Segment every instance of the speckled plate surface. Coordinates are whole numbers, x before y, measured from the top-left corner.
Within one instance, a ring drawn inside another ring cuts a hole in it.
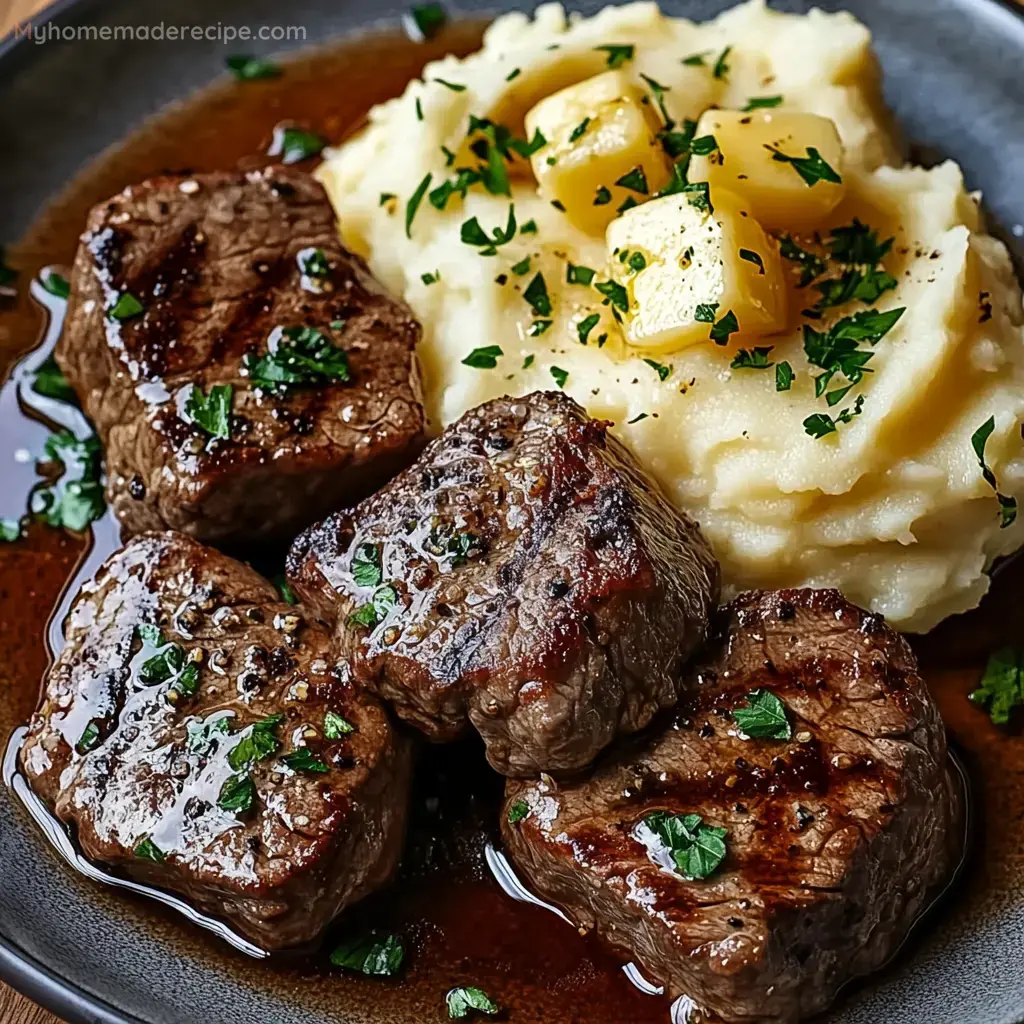
[[[436,1019],[397,999],[318,999],[319,976],[299,971],[270,986],[261,980],[262,965],[208,943],[183,940],[188,928],[73,874],[62,865],[5,790],[0,793],[0,976],[70,1021],[170,1024],[340,1021],[349,1024],[393,1024]],[[1024,814],[1019,738],[999,735],[964,700],[970,677],[992,644],[1024,636],[1020,614],[1013,613],[996,635],[984,610],[952,627],[929,676],[954,740],[964,747],[968,769],[979,790],[975,804],[977,845],[957,893],[925,921],[893,966],[843,999],[828,1024],[1013,1024],[1024,1019],[1024,845],[1017,830]],[[886,95],[908,137],[931,153],[956,157],[1020,260],[1024,219],[1024,17],[994,0],[826,0],[820,7],[849,9],[871,27],[884,70]],[[127,42],[49,43],[10,40],[0,48],[0,239],[17,239],[42,207],[88,160],[138,126],[153,112],[221,74],[225,55],[241,47],[214,41],[140,45]],[[397,22],[406,6],[401,0],[287,0],[64,0],[51,9],[54,24],[299,24],[314,44],[384,21]],[[666,12],[703,19],[727,6],[726,0],[663,0]],[[1019,602],[1021,572],[988,602]],[[0,629],[0,686],[9,678],[3,667],[15,654]],[[494,10],[494,4],[461,0],[458,10],[470,14]],[[588,1],[570,6],[590,14],[601,5]],[[784,9],[805,10],[810,3],[786,2]],[[550,1024],[582,1018],[552,1015]],[[17,723],[2,720],[4,734]]]

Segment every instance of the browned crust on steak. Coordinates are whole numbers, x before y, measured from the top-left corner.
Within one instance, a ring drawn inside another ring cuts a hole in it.
[[[175,891],[267,950],[313,939],[340,910],[385,882],[396,868],[403,841],[410,782],[409,744],[394,732],[382,708],[339,676],[326,634],[278,598],[274,588],[252,570],[179,534],[142,534],[110,558],[78,597],[67,623],[67,644],[48,676],[41,706],[33,718],[19,758],[31,786],[62,821],[74,826],[83,853],[95,861],[112,865],[134,879]],[[167,682],[143,686],[139,673],[140,623],[158,625],[166,639],[203,656],[198,693],[172,703]],[[227,757],[249,725],[275,713],[285,717],[276,730],[281,750],[251,767],[257,797],[250,813],[225,811],[217,803],[224,780],[236,773]],[[302,742],[330,768],[325,773],[292,772],[279,759]],[[198,725],[229,715],[228,731],[210,745],[189,740]],[[356,730],[336,741],[324,737],[324,712],[329,709],[345,718]],[[99,726],[99,742],[84,754],[74,750],[91,721]],[[148,837],[166,857],[160,864],[138,857],[136,849]]]
[[[534,889],[563,908],[576,924],[596,930],[664,983],[673,996],[686,995],[727,1021],[793,1021],[826,1008],[843,982],[880,967],[899,945],[935,887],[947,878],[960,853],[959,794],[950,778],[943,726],[906,642],[879,619],[850,605],[834,590],[744,594],[723,611],[719,639],[693,677],[694,691],[667,727],[612,754],[585,782],[560,786],[552,781],[509,782],[501,829],[513,859]],[[655,865],[634,830],[653,811],[700,814],[707,824],[727,829],[727,858],[717,872],[702,881],[688,881]],[[792,740],[743,739],[729,711],[757,687],[770,690],[785,703],[792,726]],[[530,815],[516,825],[508,823],[508,811],[521,799],[529,805]]]
[[[484,739],[491,766],[508,775],[573,771],[584,767],[619,734],[643,728],[659,710],[676,703],[683,665],[705,637],[708,615],[719,593],[718,565],[695,523],[673,507],[604,422],[593,420],[569,397],[554,392],[493,400],[468,413],[433,441],[415,464],[351,512],[338,513],[297,539],[289,559],[290,580],[306,602],[332,625],[357,678],[393,704],[399,714],[437,741],[454,738],[470,721]],[[400,593],[394,609],[373,628],[352,627],[349,616],[372,597],[374,587],[360,587],[353,578],[353,558],[367,543],[382,553],[383,580]],[[464,555],[453,557],[450,537],[468,538]]]
[[[415,354],[421,328],[406,306],[381,289],[360,259],[341,247],[332,210],[320,185],[304,172],[283,166],[250,173],[227,172],[154,178],[128,188],[92,210],[75,260],[67,321],[55,355],[103,440],[107,457],[109,502],[130,533],[170,527],[209,541],[249,542],[269,537],[288,539],[315,519],[370,493],[414,457],[422,444],[424,417]],[[275,327],[316,326],[348,353],[352,380],[323,386],[294,388],[281,397],[252,388],[242,362],[247,353],[262,354]],[[212,439],[181,416],[187,386],[227,385],[235,386],[231,440]],[[318,291],[304,285],[298,254],[309,248],[322,249],[330,266],[328,282]],[[140,300],[146,312],[121,322],[106,315],[120,294],[127,291]]]

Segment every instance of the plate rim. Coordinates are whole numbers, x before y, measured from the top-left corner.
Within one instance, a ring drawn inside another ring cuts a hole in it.
[[[0,980],[21,995],[70,1024],[148,1024],[142,1018],[123,1012],[104,997],[93,993],[61,976],[59,972],[42,962],[0,932]],[[31,21],[34,30],[46,25],[76,20],[84,12],[102,4],[102,0],[53,0],[37,15],[16,24]],[[0,88],[11,70],[29,57],[31,38],[25,35],[16,35],[13,29],[0,40]],[[965,0],[980,8],[987,8],[990,13],[1007,11],[1024,23],[1024,0]],[[456,0],[446,5],[456,17],[460,16]],[[571,7],[573,0],[559,0],[567,7]],[[630,0],[609,0],[610,4]],[[534,6],[542,0],[533,0]]]

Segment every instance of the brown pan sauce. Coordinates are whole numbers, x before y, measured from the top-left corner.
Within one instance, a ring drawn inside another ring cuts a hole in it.
[[[478,985],[501,1004],[515,1022],[664,1023],[669,1020],[669,1000],[642,992],[626,977],[620,961],[540,907],[510,899],[495,882],[486,860],[487,843],[496,837],[502,781],[486,767],[478,741],[425,750],[417,777],[412,832],[399,880],[343,916],[322,948],[257,964],[150,901],[97,887],[97,899],[134,901],[139,915],[181,950],[237,977],[240,983],[335,1016],[346,1011],[354,1020],[445,1020],[444,995],[454,985]],[[447,28],[431,41],[415,44],[400,34],[381,34],[345,42],[287,64],[281,77],[246,83],[226,79],[163,113],[90,165],[41,214],[25,239],[7,250],[7,262],[19,270],[18,298],[0,313],[0,377],[44,337],[47,316],[27,287],[44,266],[69,267],[89,208],[130,184],[160,172],[259,167],[276,124],[292,120],[337,142],[358,128],[370,106],[398,94],[426,62],[449,52],[468,53],[479,45],[482,25],[465,23]],[[1024,558],[999,571],[980,610],[951,620],[914,644],[971,782],[977,848],[957,892],[933,913],[967,913],[973,922],[994,909],[1024,871],[1024,847],[1017,824],[1024,815],[1024,746],[1017,737],[997,729],[967,699],[990,652],[1024,637],[1021,591]],[[48,660],[47,626],[68,586],[72,592],[116,544],[117,529],[109,518],[94,524],[93,536],[77,536],[33,522],[20,542],[0,544],[0,723],[4,740],[33,713]],[[0,401],[0,516],[19,516],[36,477],[33,461],[13,458],[17,451],[38,455],[50,430],[38,412],[18,402],[10,381]],[[407,967],[400,981],[355,978],[327,966],[332,937],[369,928],[399,932],[407,942]],[[50,632],[59,643],[59,620]]]

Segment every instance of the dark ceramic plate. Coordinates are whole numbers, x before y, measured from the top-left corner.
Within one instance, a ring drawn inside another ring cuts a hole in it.
[[[0,976],[65,1018],[77,1022],[320,1022],[372,1024],[443,1020],[443,990],[423,1003],[415,967],[407,986],[344,986],[307,960],[283,970],[246,959],[137,900],[102,889],[66,869],[6,790],[0,796]],[[963,746],[976,790],[977,847],[958,889],[923,923],[891,968],[845,995],[828,1019],[836,1024],[948,1022],[1007,1024],[1024,1019],[1024,869],[1017,829],[1024,813],[1020,767],[1012,752],[1020,739],[1000,737],[964,699],[970,673],[991,643],[1020,638],[1019,619],[997,637],[986,609],[952,629],[945,648],[966,667],[958,676],[940,652],[943,670],[930,675],[953,738]],[[871,26],[884,69],[887,96],[908,137],[930,154],[954,156],[964,168],[970,187],[983,190],[988,207],[1019,259],[1024,212],[1024,17],[992,0],[823,0],[826,8],[846,7]],[[21,237],[42,208],[87,162],[164,106],[218,76],[226,54],[262,47],[211,40],[171,43],[7,41],[0,52],[0,240]],[[66,0],[52,8],[52,24],[110,26],[130,24],[289,24],[306,26],[308,43],[320,43],[383,21],[396,25],[406,4],[398,0],[152,0]],[[535,940],[518,934],[522,915],[490,957],[493,976],[505,975],[500,994],[512,1020],[621,1024],[625,1020],[668,1020],[661,1003],[653,1014],[594,1010],[593,961],[577,958],[574,933],[541,914],[536,971],[521,971],[517,958]],[[453,983],[472,983],[457,973],[475,961],[473,921],[499,912],[492,882],[477,876],[462,891],[460,905],[419,943],[443,945]],[[13,662],[26,656],[16,628],[0,622],[0,689],[14,679]],[[722,0],[664,0],[666,11],[703,20],[727,5]],[[0,729],[10,730],[27,707],[0,692]],[[10,559],[0,589],[16,585],[34,600],[33,580],[15,576]],[[2,354],[27,347],[31,339],[11,338],[0,324]],[[462,13],[485,13],[486,2],[462,0]],[[571,5],[590,14],[600,5],[588,0]],[[1016,584],[1002,586],[1011,602],[1021,593]],[[801,11],[811,4],[793,0],[781,6]],[[200,140],[191,166],[205,163]],[[589,990],[591,1010],[574,999]],[[52,546],[69,568],[74,558]]]

